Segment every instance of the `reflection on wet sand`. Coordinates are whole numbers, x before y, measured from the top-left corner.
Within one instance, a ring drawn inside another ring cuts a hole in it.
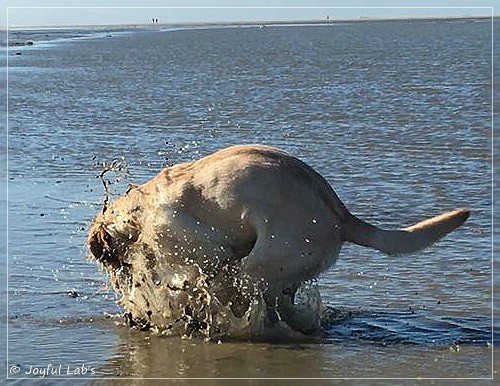
[[[454,344],[435,347],[428,344],[386,343],[382,337],[369,339],[346,339],[335,341],[325,339],[321,342],[299,342],[293,341],[277,343],[239,342],[228,342],[222,343],[206,342],[200,339],[181,339],[177,337],[163,337],[148,332],[132,330],[124,326],[116,328],[119,338],[115,350],[115,355],[99,371],[104,377],[135,378],[213,378],[212,383],[221,378],[380,378],[386,377],[409,378],[423,377],[440,378],[488,377],[491,373],[491,345]],[[351,318],[347,317],[337,326],[352,327],[356,317]],[[111,385],[117,384],[117,380],[109,379],[104,384]],[[128,379],[131,384],[140,384],[140,381]],[[398,354],[401,350],[405,350],[405,357]],[[364,319],[367,324],[370,318],[365,315]],[[373,324],[377,318],[372,317]]]

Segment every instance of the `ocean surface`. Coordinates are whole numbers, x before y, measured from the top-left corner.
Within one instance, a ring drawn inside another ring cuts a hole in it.
[[[491,362],[500,341],[493,339],[492,296],[500,282],[493,280],[493,251],[500,241],[492,226],[493,212],[499,213],[498,201],[492,202],[493,139],[492,96],[499,100],[500,70],[492,64],[492,21],[486,20],[430,20],[307,25],[170,28],[166,26],[27,30],[12,30],[1,48],[2,72],[2,99],[9,103],[2,109],[0,157],[7,167],[2,169],[1,226],[2,276],[8,278],[2,290],[2,334],[8,333],[6,358],[1,358],[2,374],[21,383],[23,378],[35,378],[48,385],[64,376],[66,384],[116,385],[123,378],[212,378],[214,384],[221,378],[368,378],[355,384],[387,384],[378,378],[490,378],[499,368]],[[354,214],[377,225],[395,229],[460,206],[473,209],[466,224],[427,250],[410,256],[388,257],[376,251],[346,244],[337,263],[315,281],[326,307],[337,317],[324,321],[325,337],[318,341],[254,342],[206,342],[194,339],[166,338],[124,327],[116,293],[108,286],[108,278],[87,256],[85,241],[90,223],[103,206],[104,192],[99,176],[104,165],[118,160],[128,168],[108,176],[114,198],[124,193],[129,183],[144,183],[167,165],[200,157],[230,144],[261,143],[279,147],[308,163],[325,177]],[[497,54],[500,36],[494,36]]]

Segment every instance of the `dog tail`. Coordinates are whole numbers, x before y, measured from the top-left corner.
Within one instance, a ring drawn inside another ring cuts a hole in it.
[[[376,249],[389,255],[395,255],[413,252],[420,250],[432,244],[452,231],[466,221],[470,214],[470,209],[456,209],[428,219],[406,228],[398,230],[387,230],[381,229],[364,221],[349,213],[346,219],[346,225],[343,239],[356,244]]]

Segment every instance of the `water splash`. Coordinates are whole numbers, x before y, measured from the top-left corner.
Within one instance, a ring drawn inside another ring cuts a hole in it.
[[[124,182],[128,182],[127,191],[133,185],[129,182],[130,178],[130,173],[127,162],[123,156],[118,159],[115,159],[111,161],[98,161],[96,155],[93,158],[94,163],[93,164],[94,168],[100,169],[100,173],[95,177],[100,179],[102,183],[104,190],[105,195],[104,199],[103,208],[103,212],[106,210],[110,199],[110,196],[114,194],[110,189],[111,186]],[[110,172],[114,174],[114,179],[110,179],[109,176]]]
[[[264,295],[265,283],[253,279],[241,273],[240,265],[234,262],[217,265],[215,257],[204,260],[212,262],[203,266],[186,257],[189,251],[179,248],[170,255],[162,245],[135,243],[127,247],[125,263],[117,264],[107,262],[104,266],[110,273],[114,287],[121,293],[122,297],[119,302],[127,311],[126,318],[129,326],[143,330],[150,330],[165,336],[201,337],[208,340],[231,339],[249,339],[289,337],[293,332],[298,337],[302,332],[319,333],[320,315],[324,307],[315,283],[305,283],[297,289],[293,310],[289,310],[290,315],[283,315],[277,323],[270,324]]]

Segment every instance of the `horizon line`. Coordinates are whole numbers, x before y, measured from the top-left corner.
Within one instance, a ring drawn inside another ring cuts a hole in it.
[[[7,25],[5,29],[0,27],[1,30],[44,29],[60,29],[106,27],[166,27],[195,26],[199,27],[204,26],[254,26],[263,25],[261,26],[283,25],[287,24],[294,25],[303,25],[310,24],[317,25],[321,24],[325,25],[346,23],[377,22],[406,21],[428,21],[486,19],[492,19],[499,18],[500,15],[472,15],[446,15],[424,16],[419,15],[413,16],[378,17],[360,16],[350,18],[328,19],[302,19],[248,20],[214,21],[174,21],[153,23],[149,22],[127,23],[77,24],[45,25],[15,25],[11,26]],[[53,7],[10,7],[13,8],[55,8]],[[116,8],[114,7],[100,7],[103,8]],[[84,7],[73,7],[76,8],[86,8]],[[491,7],[482,7],[485,8],[493,8]]]

